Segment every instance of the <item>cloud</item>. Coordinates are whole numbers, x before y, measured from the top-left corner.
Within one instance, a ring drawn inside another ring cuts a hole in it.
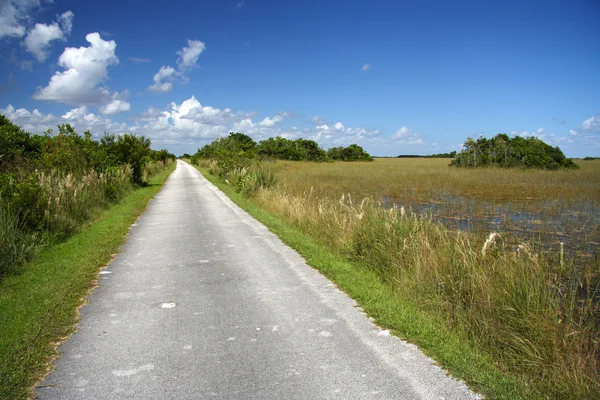
[[[600,111],[599,113],[592,117],[584,121],[581,125],[579,129],[582,132],[589,132],[597,134],[600,134]]]
[[[238,1],[235,5],[235,10],[237,11],[241,10],[241,7],[242,9],[244,5],[244,1],[242,0],[243,1]]]
[[[147,63],[151,62],[151,60],[147,58],[132,57],[128,57],[128,60],[134,63],[138,64],[143,63]]]
[[[31,17],[30,14],[36,9],[40,7],[40,0],[0,0],[0,39],[7,37],[15,37],[19,38],[24,36],[26,32],[26,26]]]
[[[139,121],[139,129],[151,138],[170,141],[177,140],[189,141],[208,140],[227,135],[231,131],[243,132],[258,141],[274,136],[290,135],[293,133],[279,127],[285,118],[279,114],[271,117],[266,117],[258,122],[254,120],[255,112],[234,111],[229,108],[221,109],[202,104],[193,96],[179,104],[173,102],[168,110],[149,109]]]
[[[267,117],[258,124],[259,126],[266,127],[272,127],[283,120],[283,117],[279,115],[277,115],[272,118]]]
[[[321,125],[325,123],[326,122],[321,116],[317,115],[311,119],[312,122],[316,124]]]
[[[72,22],[74,15],[75,14],[69,10],[58,16],[58,21],[63,31],[63,32],[70,33],[72,29]]]
[[[105,105],[100,108],[100,109],[103,114],[110,115],[116,114],[122,112],[126,112],[131,110],[131,106],[129,102],[120,99],[116,99]]]
[[[59,16],[57,21],[49,25],[38,23],[31,29],[29,31],[24,41],[24,43],[26,50],[34,55],[39,62],[45,61],[48,56],[49,47],[51,42],[57,40],[66,40],[66,36],[72,31],[72,20],[74,15],[71,11],[67,11]]]
[[[368,64],[364,64],[361,69],[362,72],[368,71],[370,68],[370,64],[366,63]]]
[[[38,89],[33,98],[37,100],[46,100],[69,104],[78,104],[103,106],[112,111],[116,109],[124,110],[126,106],[121,102],[118,109],[115,104],[110,105],[119,95],[111,92],[102,84],[108,77],[108,66],[117,65],[119,61],[115,54],[116,41],[104,41],[98,33],[91,33],[86,36],[86,40],[90,43],[90,47],[66,48],[59,59],[58,64],[66,70],[55,73],[46,87]]]
[[[86,106],[74,108],[60,116],[21,109],[16,110],[10,105],[4,110],[0,109],[8,118],[28,131],[38,133],[42,133],[50,127],[63,123],[71,123],[79,133],[89,129],[97,137],[101,136],[105,131],[111,133],[138,133],[150,138],[155,146],[162,147],[172,146],[198,147],[218,137],[226,136],[233,131],[243,132],[257,141],[278,136],[290,139],[304,138],[316,140],[323,147],[344,146],[354,143],[373,143],[380,141],[389,147],[379,136],[379,130],[349,127],[341,122],[330,125],[313,125],[304,128],[286,127],[289,117],[279,114],[258,118],[254,112],[236,111],[229,108],[217,108],[202,104],[193,96],[179,103],[173,102],[167,107],[163,109],[153,107],[124,123],[114,122],[109,116],[115,113],[129,110],[130,106],[122,97],[113,95],[111,101],[99,108],[105,116],[91,112]],[[294,115],[293,111],[284,114]]]
[[[331,126],[325,123],[319,124],[317,123],[324,120],[320,117],[318,118],[314,117],[313,121],[317,125],[313,128],[303,132],[309,134],[309,139],[314,140],[324,147],[346,145],[363,141],[371,141],[375,139],[379,136],[380,132],[378,129],[373,129],[346,127],[342,122],[337,122]]]
[[[200,55],[206,48],[205,43],[198,40],[192,40],[188,39],[188,47],[184,47],[175,53],[180,57],[177,60],[178,69],[176,70],[170,66],[163,66],[153,78],[154,84],[148,87],[151,92],[159,94],[162,93],[166,93],[172,90],[173,83],[177,77],[183,82],[187,82],[188,80],[187,73],[192,69],[197,67],[197,61]]]
[[[595,115],[583,121],[579,127],[574,129],[570,129],[563,135],[558,135],[554,132],[546,133],[542,127],[534,131],[518,131],[514,130],[509,133],[513,136],[530,137],[535,137],[545,142],[550,145],[571,148],[579,146],[587,151],[592,148],[600,148],[600,112]],[[564,120],[558,120],[559,124]]]
[[[414,132],[410,129],[404,126],[403,126],[390,138],[396,143],[412,145],[415,144],[423,144],[424,142],[420,134],[416,132]]]
[[[169,66],[162,66],[158,73],[155,74],[153,78],[154,84],[148,87],[149,90],[155,93],[164,93],[168,92],[172,90],[172,81],[177,73],[175,69]]]
[[[94,114],[89,111],[86,106],[80,106],[69,111],[59,117],[52,114],[44,114],[35,109],[31,112],[23,108],[15,109],[12,105],[8,105],[5,109],[0,109],[0,113],[3,114],[14,123],[20,126],[26,131],[40,134],[44,132],[48,129],[64,123],[69,123],[80,133],[89,130],[99,136],[105,132],[112,133],[123,133],[128,131],[127,125],[123,123],[116,123],[109,119]]]
[[[183,74],[189,70],[197,66],[196,63],[199,56],[206,48],[205,43],[198,40],[192,40],[188,39],[188,47],[185,47],[181,50],[176,53],[179,57],[177,63],[179,66],[179,72]]]
[[[600,148],[600,111],[596,115],[584,120],[578,128],[569,130],[568,143],[575,143],[582,146],[587,150]]]

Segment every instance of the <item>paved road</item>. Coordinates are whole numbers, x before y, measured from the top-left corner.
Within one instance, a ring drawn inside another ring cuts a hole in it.
[[[462,383],[451,379],[413,346],[399,340],[374,326],[352,301],[329,281],[305,264],[302,258],[234,204],[190,166],[179,160],[177,169],[131,230],[128,242],[114,261],[100,275],[100,285],[89,298],[89,304],[81,309],[81,322],[76,333],[59,348],[61,356],[55,363],[55,369],[36,391],[39,399],[330,399],[464,399],[477,398]]]

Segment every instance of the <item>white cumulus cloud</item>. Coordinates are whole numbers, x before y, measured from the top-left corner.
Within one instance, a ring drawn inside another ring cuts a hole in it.
[[[14,123],[20,126],[26,131],[40,134],[44,132],[48,129],[64,123],[69,123],[80,133],[89,130],[97,136],[101,136],[104,132],[113,133],[121,133],[128,132],[128,126],[123,123],[116,123],[110,119],[99,116],[89,111],[86,106],[80,106],[69,111],[59,117],[52,114],[45,114],[35,109],[32,112],[22,108],[16,109],[10,104],[4,109],[0,109],[0,113],[3,114]]]
[[[303,131],[308,133],[308,138],[317,142],[324,147],[348,145],[353,143],[370,142],[376,139],[380,132],[379,130],[373,129],[346,127],[342,122],[337,122],[331,126],[327,124],[320,124],[318,123],[325,120],[319,116],[312,119],[315,126],[307,131]]]
[[[148,87],[149,90],[155,93],[164,93],[168,92],[172,90],[172,81],[176,73],[175,69],[169,66],[162,66],[160,70],[155,74],[153,78],[154,84]]]
[[[283,120],[283,116],[277,115],[272,118],[267,117],[262,120],[258,125],[264,127],[272,127]]]
[[[157,94],[170,92],[173,87],[173,83],[177,77],[183,82],[188,82],[187,73],[192,69],[197,66],[197,61],[200,55],[206,48],[205,43],[198,40],[192,40],[188,39],[188,45],[175,53],[180,57],[177,60],[178,70],[170,66],[162,66],[158,72],[153,77],[154,84],[148,87],[150,91]]]
[[[24,43],[26,50],[34,55],[39,62],[45,61],[48,56],[48,52],[51,42],[57,40],[66,40],[66,36],[71,32],[72,26],[72,20],[74,15],[70,10],[57,17],[57,21],[51,24],[46,24],[38,23],[31,29],[29,31],[24,41]]]
[[[96,105],[105,107],[114,102],[118,94],[112,93],[102,85],[108,77],[108,66],[119,64],[119,60],[115,54],[116,42],[103,40],[98,33],[91,33],[86,36],[86,40],[90,43],[90,47],[66,48],[60,57],[58,63],[64,70],[55,73],[46,87],[38,89],[33,98],[39,100],[47,100],[70,104]],[[118,109],[123,110],[128,107],[121,101],[118,107],[114,103],[106,110],[113,112]]]
[[[124,100],[116,99],[101,107],[100,109],[103,114],[110,115],[116,114],[118,113],[130,111],[131,107],[130,103]]]
[[[570,141],[583,146],[588,152],[591,149],[596,149],[600,148],[600,112],[595,115],[585,120],[584,120],[578,128],[569,130],[569,137]]]
[[[110,115],[122,111],[127,111],[130,107],[122,95],[112,94],[108,102],[104,103],[100,110],[105,116],[91,112],[85,105],[72,109],[60,116],[21,109],[15,110],[11,105],[1,112],[14,122],[30,132],[42,133],[47,129],[62,123],[71,123],[79,133],[89,129],[97,138],[105,132],[122,133],[127,132],[141,134],[150,138],[156,148],[174,146],[192,151],[216,138],[226,136],[233,131],[245,133],[257,141],[278,136],[290,139],[304,138],[315,140],[324,148],[335,146],[346,146],[353,143],[364,145],[382,143],[389,148],[388,139],[380,138],[380,130],[349,127],[341,122],[330,125],[325,124],[303,127],[287,126],[293,112],[281,112],[271,116],[257,118],[256,113],[226,108],[218,108],[202,104],[193,96],[179,103],[173,102],[166,108],[151,107],[145,112],[131,119],[126,123],[118,123],[110,119]]]
[[[580,127],[580,130],[585,132],[585,131],[589,132],[600,133],[600,111],[598,114],[584,121]]]
[[[370,68],[370,64],[366,63],[368,64],[364,64],[361,69],[362,72],[368,71]]]

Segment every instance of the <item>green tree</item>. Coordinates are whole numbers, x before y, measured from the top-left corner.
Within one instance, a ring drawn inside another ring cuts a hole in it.
[[[9,170],[24,166],[27,162],[28,158],[39,156],[39,143],[32,139],[31,135],[12,123],[8,118],[0,114],[0,172],[5,172]]]
[[[327,151],[327,155],[330,160],[334,160],[335,161],[344,159],[342,157],[342,152],[343,154],[344,147],[340,146],[338,147],[333,147],[328,149]]]
[[[464,143],[462,151],[455,156],[450,165],[460,167],[484,167],[493,166],[549,169],[570,168],[575,168],[579,167],[571,159],[567,159],[559,147],[552,147],[536,137],[524,137],[518,136],[511,138],[505,134],[499,134],[490,139],[481,136],[477,141],[469,137]]]
[[[143,136],[138,136],[134,134],[126,134],[122,135],[119,135],[114,142],[111,140],[111,153],[119,164],[130,164],[133,173],[132,176],[135,183],[142,183],[144,168],[150,158],[150,149],[151,141]]]
[[[345,161],[372,161],[372,157],[360,146],[356,144],[352,144],[342,150],[342,159]]]

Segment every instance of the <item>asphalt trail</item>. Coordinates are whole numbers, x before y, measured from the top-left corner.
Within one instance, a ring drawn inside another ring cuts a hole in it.
[[[449,377],[415,347],[381,331],[357,308],[356,304],[324,277],[306,265],[303,259],[263,226],[235,205],[191,166],[179,160],[177,169],[131,230],[127,243],[114,261],[101,273],[98,287],[81,310],[81,321],[75,334],[60,346],[61,357],[54,363],[55,369],[35,392],[39,399],[393,399],[466,399],[477,398],[464,384]]]

